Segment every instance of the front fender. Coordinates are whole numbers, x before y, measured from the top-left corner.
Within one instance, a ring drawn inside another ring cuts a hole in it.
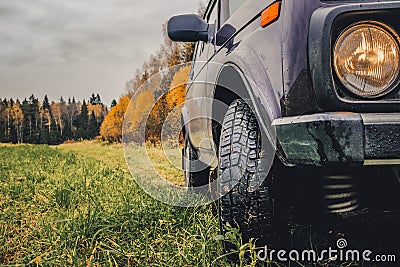
[[[215,78],[217,85],[213,96],[219,95],[216,92],[222,88],[227,88],[232,91],[240,97],[244,99],[250,99],[252,104],[253,109],[263,130],[272,144],[275,145],[276,141],[276,134],[272,122],[276,119],[281,117],[280,96],[283,92],[283,85],[278,88],[273,88],[273,83],[277,84],[281,84],[279,77],[275,77],[275,81],[271,81],[269,75],[261,61],[259,56],[250,47],[242,46],[226,57],[227,62],[222,65]],[[238,75],[243,83],[236,82],[232,84],[232,75]],[[223,101],[225,99],[217,99]]]

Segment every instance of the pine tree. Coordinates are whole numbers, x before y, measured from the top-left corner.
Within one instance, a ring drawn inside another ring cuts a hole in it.
[[[43,101],[42,108],[45,109],[50,109],[50,105],[49,100],[47,94],[46,94]]]
[[[92,111],[89,119],[88,128],[88,138],[91,139],[95,138],[99,133],[99,129],[96,117],[94,111]]]
[[[87,105],[85,99],[82,104],[80,113],[77,119],[77,138],[87,139],[88,137],[88,125],[89,121],[88,110]]]
[[[130,102],[130,98],[128,96],[124,96],[120,98],[118,103],[106,116],[101,126],[100,132],[102,139],[106,140],[110,142],[122,142],[122,127],[124,119],[125,113]],[[152,93],[148,91],[147,93]]]
[[[77,135],[76,131],[76,127],[74,124],[75,121],[78,114],[78,106],[74,97],[73,97],[71,102],[68,104],[67,113],[67,118],[69,126],[70,133],[69,135],[69,139],[74,139],[78,138]]]
[[[89,103],[93,105],[96,103],[96,98],[94,93],[93,92],[89,100]]]
[[[101,100],[101,98],[99,94],[97,94],[96,97],[96,104],[100,105],[104,105],[103,104]]]
[[[111,109],[117,105],[117,102],[114,98],[113,101],[111,103]]]
[[[1,128],[2,136],[2,142],[11,142],[11,117],[11,112],[12,104],[11,106],[12,99],[10,100],[4,99],[2,103],[2,109],[1,118],[3,122],[2,129]]]
[[[39,113],[40,104],[39,99],[34,97],[34,95],[31,95],[30,99],[29,97],[30,107],[30,112],[32,115],[32,123],[34,123],[33,131],[31,133],[31,138],[32,142],[37,143],[39,143],[40,139],[39,141],[40,129],[39,130],[40,115],[40,111]]]

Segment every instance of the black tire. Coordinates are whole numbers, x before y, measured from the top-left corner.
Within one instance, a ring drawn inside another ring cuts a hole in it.
[[[188,139],[186,137],[185,142],[185,146],[183,150],[183,166],[185,182],[185,186],[192,189],[206,185],[209,183],[210,167],[202,163],[197,159],[199,159],[198,155],[191,145]]]
[[[262,179],[260,158],[261,144],[261,134],[257,120],[255,116],[244,100],[235,100],[230,106],[225,116],[222,127],[219,151],[219,163],[220,189],[222,194],[230,191],[219,200],[219,213],[221,232],[224,237],[229,230],[228,224],[232,227],[239,227],[240,232],[244,243],[248,242],[250,238],[255,238],[257,246],[271,245],[274,211],[274,200],[271,195],[271,187],[267,184],[271,182],[268,177],[257,190],[251,190],[251,186],[254,182],[258,183],[257,179]],[[236,249],[236,246],[226,241],[224,243],[224,249],[226,253]]]

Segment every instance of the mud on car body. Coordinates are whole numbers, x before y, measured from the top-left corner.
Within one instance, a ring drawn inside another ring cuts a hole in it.
[[[226,233],[228,224],[239,227],[245,240],[255,237],[262,243],[271,243],[282,238],[285,221],[292,217],[319,218],[327,214],[351,216],[361,210],[377,209],[386,212],[397,212],[399,203],[400,125],[400,87],[399,83],[400,57],[399,39],[400,27],[400,1],[266,0],[216,0],[210,2],[203,18],[195,15],[182,15],[171,18],[168,25],[168,34],[173,41],[197,42],[185,103],[182,113],[185,137],[185,174],[187,185],[195,187],[207,184],[212,179],[219,176],[221,189],[230,188],[218,203],[222,234]],[[260,176],[266,178],[256,190],[251,186]],[[225,104],[226,108],[216,108],[216,102]],[[288,216],[288,210],[296,211]]]

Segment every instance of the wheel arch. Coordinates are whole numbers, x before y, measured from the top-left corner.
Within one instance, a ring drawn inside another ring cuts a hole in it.
[[[221,129],[222,122],[227,111],[229,106],[237,99],[241,98],[245,98],[249,99],[249,94],[247,88],[243,79],[243,76],[239,68],[235,64],[229,63],[223,66],[218,74],[217,82],[216,82],[214,94],[214,100],[212,110],[212,116],[213,120],[212,123],[214,144],[215,143],[218,151],[219,147],[219,143],[220,139]],[[219,103],[223,103],[225,105],[220,105]]]
[[[214,118],[213,123],[213,139],[218,148],[220,136],[220,128],[217,124],[221,125],[225,114],[230,104],[235,100],[239,98],[245,99],[251,107],[259,122],[262,130],[266,133],[271,142],[275,145],[276,141],[275,132],[272,126],[273,120],[281,116],[279,110],[279,104],[273,102],[275,98],[267,98],[259,97],[260,91],[256,82],[252,81],[246,73],[252,73],[252,71],[260,71],[255,68],[251,70],[247,69],[244,70],[236,64],[232,62],[228,62],[222,66],[217,76],[214,94],[214,101],[212,113]],[[216,108],[215,103],[219,103],[221,102],[225,104],[226,110],[221,110],[221,108]],[[274,88],[268,88],[269,92]]]

